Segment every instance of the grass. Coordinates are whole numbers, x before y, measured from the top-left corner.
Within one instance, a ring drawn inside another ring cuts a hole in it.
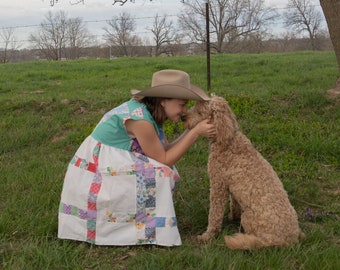
[[[206,58],[197,56],[162,58],[124,58],[112,60],[87,60],[56,62],[35,62],[0,65],[0,173],[2,193],[0,199],[0,268],[5,269],[270,269],[340,269],[339,253],[340,237],[340,191],[339,187],[340,173],[340,113],[339,98],[331,99],[326,96],[326,90],[333,86],[338,74],[335,55],[331,52],[299,52],[286,54],[230,55],[212,55],[211,60],[211,92],[226,97],[237,116],[242,130],[277,171],[299,216],[301,226],[307,237],[305,241],[294,246],[279,249],[273,248],[250,252],[229,250],[222,246],[224,234],[231,234],[238,230],[238,224],[230,224],[225,219],[223,232],[211,244],[201,245],[194,240],[196,235],[203,232],[206,226],[209,203],[209,181],[206,170],[208,152],[206,139],[200,139],[187,153],[177,165],[182,178],[174,196],[176,209],[183,245],[175,248],[145,246],[127,247],[98,247],[87,244],[57,239],[57,211],[64,175],[69,161],[83,139],[90,133],[102,114],[130,97],[129,91],[133,88],[143,89],[149,86],[152,73],[160,69],[171,68],[182,69],[191,74],[192,82],[206,88]],[[170,138],[176,137],[181,127],[170,125],[167,129]],[[307,207],[313,216],[306,216]]]

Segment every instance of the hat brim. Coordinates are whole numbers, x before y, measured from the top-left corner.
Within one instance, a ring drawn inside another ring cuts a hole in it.
[[[155,86],[142,91],[136,90],[131,90],[131,94],[135,96],[144,97],[155,97],[172,98],[190,100],[203,100],[207,101],[211,98],[200,88],[192,84],[190,85],[190,89],[188,88],[176,85],[169,84],[165,84],[163,85]]]

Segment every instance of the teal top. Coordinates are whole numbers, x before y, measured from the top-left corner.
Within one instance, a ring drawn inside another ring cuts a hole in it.
[[[125,126],[125,121],[130,119],[135,120],[145,120],[149,122],[154,126],[155,130],[164,146],[164,136],[163,127],[157,124],[150,113],[147,109],[146,105],[134,99],[128,101],[115,108],[105,114],[95,128],[91,135],[94,139],[106,145],[125,150],[135,152],[143,153],[136,138],[130,136],[127,132]]]

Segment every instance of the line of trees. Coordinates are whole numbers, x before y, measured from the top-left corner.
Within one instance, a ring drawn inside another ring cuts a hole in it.
[[[260,51],[264,40],[270,39],[269,28],[279,18],[283,19],[287,28],[291,30],[293,34],[286,34],[285,39],[301,34],[308,34],[309,48],[315,50],[320,48],[320,38],[325,38],[327,31],[321,27],[323,18],[321,12],[316,10],[309,0],[289,0],[287,7],[289,11],[285,12],[280,16],[273,8],[265,6],[263,0],[209,0],[210,38],[212,53],[229,53],[247,51]],[[153,41],[151,46],[149,41],[143,40],[135,33],[137,24],[135,18],[128,13],[122,13],[107,22],[107,26],[103,28],[104,32],[105,46],[110,48],[110,56],[137,56],[141,47],[147,47],[147,55],[157,56],[162,55],[174,55],[183,44],[191,44],[186,46],[186,50],[195,53],[204,51],[207,38],[206,27],[206,14],[205,3],[199,0],[184,1],[182,10],[178,16],[177,26],[167,15],[155,15],[152,26],[146,29],[150,32]],[[38,51],[41,58],[52,60],[59,60],[63,58],[74,59],[81,57],[84,48],[93,47],[96,39],[88,30],[82,18],[68,18],[66,12],[60,11],[55,13],[49,12],[39,26],[38,30],[30,35],[29,40],[32,48]],[[15,46],[13,29],[8,28],[0,30],[0,38],[4,41],[5,47],[0,53],[1,62],[7,62],[9,58],[9,51],[19,49]]]

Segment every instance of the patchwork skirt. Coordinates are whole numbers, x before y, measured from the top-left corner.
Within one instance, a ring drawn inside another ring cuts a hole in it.
[[[163,246],[181,246],[181,239],[179,234],[172,195],[176,184],[179,180],[179,176],[176,170],[138,153],[134,153],[102,144],[90,136],[82,144],[69,164],[64,180],[59,209],[58,224],[58,237],[62,239],[69,239],[88,242],[98,245],[130,245],[153,244]]]

